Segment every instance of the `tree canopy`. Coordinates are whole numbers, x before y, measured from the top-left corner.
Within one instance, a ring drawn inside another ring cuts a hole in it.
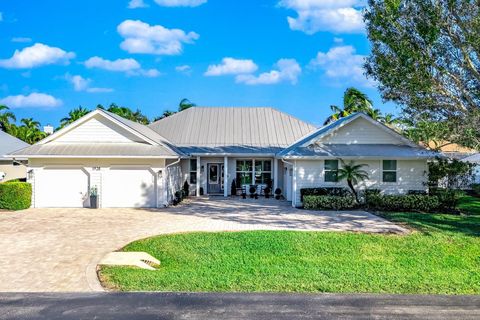
[[[454,1],[448,0],[370,0],[364,16],[372,49],[365,65],[367,75],[378,81],[382,97],[388,101],[393,101],[402,107],[405,115],[415,128],[417,122],[427,121],[441,123],[448,128],[448,139],[453,142],[476,148],[480,148],[480,132],[478,128],[480,121],[480,7],[477,0]]]

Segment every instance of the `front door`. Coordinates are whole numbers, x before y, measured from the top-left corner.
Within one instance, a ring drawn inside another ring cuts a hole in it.
[[[210,194],[223,194],[224,186],[223,187],[224,173],[224,166],[223,164],[213,163],[209,163],[207,166],[208,174],[207,189],[207,193]]]

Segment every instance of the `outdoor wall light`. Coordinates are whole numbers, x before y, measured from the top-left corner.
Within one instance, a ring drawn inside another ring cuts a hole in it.
[[[98,167],[92,167],[92,170],[95,171],[100,171],[100,167],[96,166]]]
[[[32,180],[34,175],[33,169],[29,169],[31,170],[28,170],[27,174],[27,178],[28,180]]]
[[[164,171],[160,170],[158,172],[158,177],[161,178],[162,178],[163,174],[163,172]]]

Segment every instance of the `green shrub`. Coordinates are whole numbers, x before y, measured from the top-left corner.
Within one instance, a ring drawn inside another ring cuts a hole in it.
[[[0,209],[15,210],[20,210],[29,208],[31,205],[32,189],[30,183],[22,182],[11,182],[7,183],[0,183]]]
[[[475,183],[471,185],[471,187],[475,195],[480,195],[480,183]]]
[[[441,203],[437,196],[419,195],[389,195],[373,194],[369,194],[366,198],[366,204],[369,209],[377,210],[390,211],[411,211],[430,212],[435,210],[439,208]]]
[[[320,188],[304,188],[300,190],[301,197],[301,201],[303,202],[304,196],[312,195],[317,196],[339,196],[341,197],[346,196],[350,196],[351,194],[349,190],[345,188],[341,187],[322,187]]]
[[[340,196],[318,195],[305,195],[303,203],[305,209],[314,210],[331,209],[336,210],[354,209],[356,206],[355,198],[350,195],[348,196]]]
[[[430,194],[437,197],[438,198],[440,203],[440,207],[443,211],[456,210],[459,201],[462,196],[464,196],[464,192],[460,190],[448,189],[433,188],[430,190]]]

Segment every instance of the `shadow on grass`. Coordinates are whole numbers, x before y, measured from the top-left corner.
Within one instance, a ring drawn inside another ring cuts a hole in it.
[[[480,236],[480,216],[474,216],[439,214],[415,213],[381,213],[379,215],[391,221],[399,223],[405,223],[423,233],[428,234],[439,233],[437,232],[448,233],[454,235],[460,235],[460,234],[477,237]]]

